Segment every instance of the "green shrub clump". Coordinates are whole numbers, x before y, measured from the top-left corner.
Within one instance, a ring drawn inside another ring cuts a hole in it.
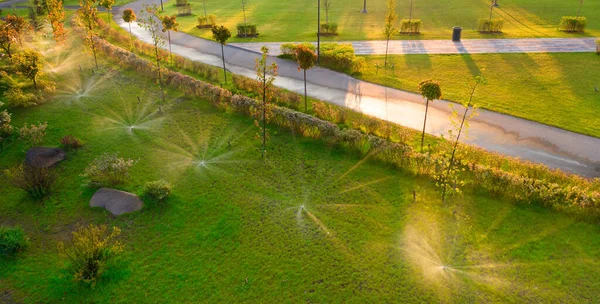
[[[207,16],[202,16],[198,17],[198,24],[196,27],[201,29],[202,28],[211,28],[214,26],[216,26],[216,16],[212,14],[211,14]]]
[[[239,23],[236,27],[238,32],[237,37],[243,38],[246,37],[254,37],[258,36],[258,33],[256,24],[250,24]]]
[[[416,34],[420,33],[421,30],[422,20],[418,19],[405,19],[401,20],[401,27],[400,32],[403,34]]]
[[[563,16],[565,17],[562,17],[559,25],[559,29],[566,32],[584,32],[588,22],[586,17],[585,17]]]
[[[80,228],[73,232],[70,240],[70,244],[66,244],[61,241],[58,246],[59,255],[67,259],[69,269],[73,274],[75,281],[87,283],[94,286],[108,266],[108,262],[123,252],[123,244],[116,239],[121,232],[119,228],[113,226],[111,234],[107,233],[107,227],[103,225],[99,226],[91,224],[89,226]]]
[[[494,18],[492,19],[480,19],[478,23],[478,31],[482,33],[501,33],[504,25],[504,20],[500,18]]]
[[[4,138],[11,135],[13,130],[13,126],[11,124],[11,114],[6,111],[8,110],[3,110],[5,111],[0,112],[0,142],[2,142]],[[0,102],[0,107],[2,107],[4,103]]]
[[[0,256],[11,256],[17,253],[22,251],[28,247],[29,243],[28,239],[25,234],[22,228],[18,227],[12,227],[0,226]]]
[[[327,23],[322,23],[320,26],[320,35],[323,36],[336,36],[339,34],[338,31],[338,24],[335,22],[331,22]]]
[[[46,134],[47,123],[46,122],[36,125],[32,124],[29,126],[25,123],[23,127],[19,129],[19,135],[20,139],[24,141],[31,147],[39,145],[43,140]]]
[[[83,145],[81,141],[72,135],[67,135],[60,139],[61,146],[62,146],[66,149],[77,149],[81,147]]]
[[[176,0],[176,4],[175,4],[177,7],[184,6],[188,4],[188,0]]]
[[[280,49],[282,53],[281,58],[290,59],[296,60],[296,52],[297,48],[301,45],[309,49],[314,52],[316,52],[316,48],[314,44],[307,42],[298,44],[290,43],[285,43],[280,46]]]
[[[34,198],[42,198],[50,193],[58,177],[58,175],[50,168],[27,165],[21,165],[5,170],[4,174],[10,184],[14,187],[24,190],[30,196]]]
[[[105,186],[113,186],[124,183],[129,177],[129,169],[136,163],[130,159],[119,158],[116,153],[106,153],[91,162],[85,170],[82,176],[90,179],[90,186],[96,187]]]
[[[325,43],[321,45],[320,63],[321,65],[336,70],[352,73],[360,73],[364,68],[365,62],[364,58],[358,57],[355,54],[354,48],[351,44]]]
[[[170,195],[172,190],[172,185],[166,181],[160,180],[156,180],[158,181],[147,182],[144,187],[144,196],[145,196],[151,199],[159,201],[163,201],[167,199]]]

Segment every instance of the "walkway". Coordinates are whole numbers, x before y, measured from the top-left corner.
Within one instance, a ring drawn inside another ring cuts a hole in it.
[[[557,128],[518,118],[489,111],[481,111],[480,115],[472,120],[467,142],[492,151],[544,164],[588,177],[600,177],[600,139],[570,132]],[[308,71],[308,92],[311,97],[342,106],[373,116],[415,129],[422,129],[423,117],[425,108],[423,99],[419,95],[358,80],[341,73],[317,67]],[[171,33],[172,49],[174,53],[198,61],[217,66],[221,65],[221,48],[217,43],[179,32]],[[225,51],[227,67],[231,72],[249,77],[255,78],[254,65],[258,54],[233,46],[226,46]],[[303,93],[302,73],[299,73],[295,62],[276,58],[270,58],[279,65],[279,74],[274,85],[299,93]],[[430,105],[427,133],[437,135],[446,134],[450,127],[448,101],[436,101]],[[132,31],[140,40],[151,42],[150,34],[136,24],[132,24]],[[142,0],[127,5],[134,9],[139,17],[142,4],[152,1],[159,4],[158,0]],[[114,20],[127,30],[127,25],[121,20],[121,8],[114,11]]]
[[[472,54],[495,53],[544,53],[553,52],[557,53],[564,52],[596,52],[595,38],[535,38],[533,39],[469,39],[458,42],[454,42],[450,40],[390,40],[388,54],[398,55],[419,54]],[[341,41],[338,43],[351,43],[353,46],[357,55],[385,55],[386,41]],[[231,45],[259,53],[261,48],[264,44],[271,50],[273,55],[277,55],[281,54],[280,47],[283,43],[268,43],[251,42],[247,43],[231,43]]]

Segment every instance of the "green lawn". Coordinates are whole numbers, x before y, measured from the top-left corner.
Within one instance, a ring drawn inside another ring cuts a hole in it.
[[[13,111],[13,125],[48,121],[49,129],[43,145],[56,145],[60,137],[71,133],[85,141],[85,147],[71,154],[56,168],[61,177],[53,195],[43,202],[35,202],[0,179],[0,225],[22,225],[31,238],[31,247],[16,259],[0,259],[0,300],[30,303],[64,303],[299,302],[358,303],[385,302],[432,303],[437,302],[594,302],[599,288],[600,228],[536,206],[515,205],[466,188],[466,193],[443,205],[432,181],[416,178],[343,150],[327,148],[324,143],[272,128],[266,163],[261,160],[252,119],[219,111],[204,102],[170,90],[162,113],[157,113],[159,94],[153,80],[105,63],[101,73],[79,75],[79,63],[87,71],[92,62],[89,55],[57,55],[58,48],[45,52],[52,64],[48,72],[59,71],[57,97],[46,105]],[[107,151],[138,160],[131,173],[133,179],[121,189],[138,193],[145,182],[161,178],[174,183],[174,193],[166,205],[147,208],[135,214],[113,217],[102,210],[87,207],[94,190],[87,188],[79,175],[91,160]],[[126,253],[118,267],[113,267],[95,290],[74,285],[62,269],[55,244],[66,239],[75,226],[87,222],[121,227]],[[16,138],[0,149],[0,171],[23,160],[26,147]],[[417,202],[412,201],[412,190],[418,191]]]
[[[417,92],[419,82],[425,79],[434,79],[442,85],[444,98],[457,101],[465,101],[468,94],[467,83],[479,74],[483,74],[488,81],[487,85],[479,89],[475,101],[480,107],[532,120],[577,132],[600,137],[600,126],[597,121],[600,116],[600,93],[595,91],[594,87],[600,87],[600,57],[592,53],[575,53],[571,54],[552,53],[548,54],[502,54],[390,56],[390,60],[395,63],[395,70],[376,69],[376,65],[383,66],[384,56],[364,56],[367,60],[366,70],[356,77],[369,81],[409,91]]]
[[[463,26],[465,38],[512,38],[535,37],[574,37],[600,35],[600,1],[584,1],[582,15],[588,18],[589,24],[587,33],[582,35],[565,34],[556,30],[561,17],[565,15],[577,15],[578,1],[546,0],[501,0],[499,8],[495,9],[495,16],[505,20],[504,35],[482,35],[475,31],[477,19],[489,17],[489,0],[459,0],[453,1],[422,0],[414,2],[413,18],[421,18],[423,22],[422,36],[396,36],[395,39],[450,39],[453,26]],[[315,41],[317,28],[317,0],[282,1],[278,0],[249,0],[246,16],[248,22],[257,24],[260,34],[257,39],[247,39],[233,38],[232,41]],[[368,40],[383,39],[382,28],[386,7],[384,0],[368,1],[368,14],[361,14],[363,0],[338,1],[334,0],[329,15],[329,21],[338,23],[340,34],[335,40]],[[222,24],[231,29],[235,36],[235,25],[244,21],[240,0],[206,0],[207,13],[217,15],[217,24]],[[178,17],[181,30],[201,37],[210,38],[210,29],[201,30],[195,28],[197,17],[204,14],[203,0],[190,0],[194,16]],[[397,13],[400,19],[409,17],[409,1],[397,1]],[[165,14],[178,14],[174,1],[165,2]],[[321,18],[325,21],[325,10],[323,9]]]

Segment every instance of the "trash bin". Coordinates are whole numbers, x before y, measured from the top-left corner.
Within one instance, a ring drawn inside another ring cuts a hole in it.
[[[461,40],[461,37],[462,27],[454,27],[453,30],[452,41],[453,41],[457,42]]]

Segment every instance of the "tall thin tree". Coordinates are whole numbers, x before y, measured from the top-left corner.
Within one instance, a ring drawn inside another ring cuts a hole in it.
[[[387,67],[388,52],[389,46],[389,41],[397,31],[397,27],[396,23],[397,17],[395,10],[396,4],[395,0],[386,0],[387,9],[385,17],[384,33],[386,40],[386,47],[384,63],[384,68]]]
[[[423,128],[421,142],[421,152],[423,152],[424,142],[424,138],[426,127],[428,111],[428,108],[430,101],[437,100],[442,97],[442,93],[440,85],[436,82],[432,80],[424,80],[419,85],[419,90],[421,94],[426,100],[426,108],[425,112]]]
[[[303,45],[298,45],[296,52],[296,57],[298,64],[298,71],[302,70],[304,74],[304,89],[305,113],[307,110],[307,75],[306,71],[311,68],[315,65],[317,60],[317,56],[312,50],[307,47]]]
[[[178,25],[179,25],[176,20],[176,15],[171,15],[173,16],[165,16],[161,17],[162,25],[162,32],[167,32],[169,49],[169,55],[171,63],[172,63],[172,53],[170,36],[170,32],[173,31],[177,32],[178,30]]]
[[[231,33],[226,27],[222,26],[213,26],[212,28],[213,38],[221,44],[223,67],[223,68],[225,83],[227,83],[227,76],[225,62],[224,50],[224,46],[229,38],[231,37]]]
[[[110,23],[110,18],[112,10],[112,6],[114,5],[115,1],[116,0],[100,0],[99,5],[106,9],[107,15],[107,23]]]
[[[256,59],[256,64],[255,68],[257,77],[257,79],[261,84],[262,110],[262,137],[263,143],[262,156],[264,160],[266,150],[266,140],[267,134],[266,130],[267,116],[267,97],[269,93],[269,90],[275,80],[277,73],[278,67],[276,63],[268,64],[268,54],[269,50],[265,45],[261,49],[261,57]]]
[[[63,0],[46,0],[46,4],[48,13],[48,18],[52,26],[54,40],[58,43],[62,43],[66,40],[64,27],[65,15],[65,11],[63,5]]]
[[[581,0],[578,2],[580,2],[578,10],[577,17],[579,18],[580,16],[582,5],[584,1],[585,0]]]
[[[95,39],[96,35],[95,33],[95,29],[97,25],[98,14],[97,7],[97,0],[79,0],[80,7],[78,11],[79,17],[87,33],[85,41],[86,45],[90,48],[94,56],[94,60],[96,69],[98,68],[97,56],[96,43]]]
[[[142,11],[143,15],[139,22],[140,26],[151,34],[152,43],[154,47],[155,51],[155,56],[157,68],[157,73],[159,85],[161,92],[162,102],[165,103],[165,96],[163,84],[162,80],[161,67],[160,63],[161,59],[160,53],[159,49],[165,44],[165,38],[160,33],[160,25],[158,19],[158,8],[156,4],[149,5],[145,3],[142,7]]]
[[[130,38],[131,44],[133,44],[133,38],[131,28],[131,22],[133,22],[137,20],[137,17],[133,9],[129,8],[128,8],[124,10],[122,15],[123,21],[128,23],[129,28]]]

